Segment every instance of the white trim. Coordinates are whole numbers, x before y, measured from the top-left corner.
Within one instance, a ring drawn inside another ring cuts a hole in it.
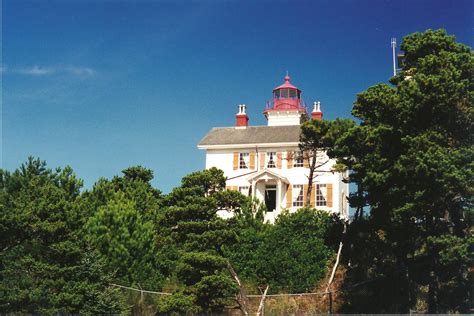
[[[270,176],[270,178],[272,178],[278,181],[281,181],[287,184],[289,184],[289,180],[283,176],[275,172],[271,171],[267,169],[262,169],[262,170],[258,172],[247,177],[247,181],[253,181],[258,182],[260,177],[266,174]]]
[[[198,150],[199,149],[225,149],[230,148],[228,149],[245,148],[256,148],[254,147],[262,148],[283,147],[298,147],[299,143],[300,142],[289,142],[287,143],[266,143],[244,144],[235,144],[213,145],[197,145]]]

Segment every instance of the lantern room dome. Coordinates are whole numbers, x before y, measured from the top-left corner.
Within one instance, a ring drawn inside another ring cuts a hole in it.
[[[300,92],[302,91],[295,86],[290,83],[290,76],[287,74],[284,78],[284,83],[277,87],[273,90],[275,92],[276,90],[283,89],[294,89],[299,91]]]

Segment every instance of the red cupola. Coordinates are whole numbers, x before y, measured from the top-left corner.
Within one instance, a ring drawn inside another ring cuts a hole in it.
[[[267,104],[265,112],[271,111],[302,110],[306,112],[306,108],[301,100],[301,90],[296,87],[290,83],[290,78],[288,74],[284,78],[284,83],[273,90],[273,100]]]
[[[284,83],[273,90],[273,96],[272,100],[268,102],[263,113],[267,119],[269,126],[286,125],[300,125],[307,117],[306,107],[301,98],[301,90],[290,83],[290,78],[288,74],[284,77]]]

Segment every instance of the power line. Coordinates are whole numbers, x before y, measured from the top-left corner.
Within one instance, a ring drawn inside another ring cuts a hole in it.
[[[324,295],[330,293],[328,292],[314,292],[310,293],[299,293],[281,294],[267,294],[266,297],[274,297],[291,296],[300,296],[319,295]],[[259,297],[264,296],[261,294],[256,294],[252,295],[247,295],[247,297]]]
[[[115,284],[112,283],[109,285],[121,288],[123,288],[136,291],[143,293],[147,293],[161,295],[172,295],[172,293],[165,292],[161,292],[146,290],[139,289],[131,287]]]
[[[284,294],[267,294],[266,297],[282,297],[286,296],[288,297],[295,296],[299,296],[322,295],[326,295],[330,293],[335,293],[343,290],[344,289],[351,288],[367,283],[375,281],[376,280],[369,280],[354,284],[350,286],[346,286],[346,287],[334,290],[321,292],[290,293]],[[109,285],[117,287],[131,290],[143,293],[147,293],[161,295],[165,295],[169,296],[174,294],[173,293],[167,292],[160,292],[148,290],[144,290],[127,286],[120,285],[112,283]],[[252,294],[250,295],[245,295],[248,297],[261,297],[263,294]]]

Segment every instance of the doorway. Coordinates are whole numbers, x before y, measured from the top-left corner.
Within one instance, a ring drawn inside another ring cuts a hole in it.
[[[276,185],[267,185],[265,188],[265,203],[267,210],[267,212],[271,212],[275,211],[276,207]]]

